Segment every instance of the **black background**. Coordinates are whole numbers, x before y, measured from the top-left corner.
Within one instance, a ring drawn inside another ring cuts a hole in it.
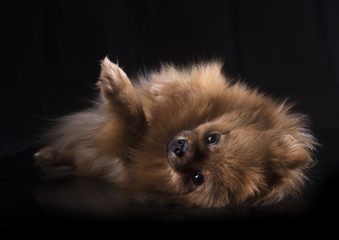
[[[119,64],[131,78],[136,77],[139,71],[158,67],[160,62],[173,62],[177,64],[185,64],[203,59],[223,59],[225,73],[232,78],[239,79],[280,99],[287,98],[298,103],[296,109],[310,116],[312,130],[322,145],[316,153],[318,163],[314,171],[313,183],[306,202],[310,202],[305,213],[283,216],[264,210],[252,210],[248,213],[235,214],[237,219],[271,219],[308,219],[312,216],[327,218],[338,211],[335,194],[337,190],[339,166],[337,137],[339,128],[339,1],[318,1],[314,0],[296,1],[249,1],[243,0],[209,1],[129,1],[1,1],[1,62],[0,77],[1,81],[0,96],[1,111],[0,158],[0,226],[12,226],[21,223],[47,224],[60,218],[72,221],[80,212],[68,214],[68,210],[58,211],[42,202],[36,196],[36,190],[44,184],[39,170],[33,167],[32,155],[39,147],[35,142],[47,119],[58,117],[88,107],[96,94],[94,87],[99,75],[100,68],[99,63],[106,55]],[[145,219],[162,219],[169,215],[180,222],[174,209],[141,209],[136,215],[130,212],[115,220],[128,221],[130,216],[141,221]],[[226,214],[222,212],[200,216],[199,220],[233,221],[234,214]],[[188,213],[184,220],[191,220],[196,214]],[[85,185],[78,181],[73,190]],[[67,181],[66,186],[74,186]]]

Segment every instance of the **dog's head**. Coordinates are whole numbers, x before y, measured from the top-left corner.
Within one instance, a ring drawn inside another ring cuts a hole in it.
[[[265,131],[254,124],[234,125],[229,117],[224,116],[214,121],[203,124],[194,129],[180,132],[169,140],[166,146],[166,153],[172,176],[172,181],[181,186],[180,191],[181,198],[190,203],[206,206],[222,206],[247,202],[256,203],[269,203],[278,201],[288,195],[295,195],[303,185],[305,176],[303,170],[308,167],[312,160],[309,149],[292,135],[283,133],[273,129]]]
[[[315,142],[305,126],[305,120],[302,115],[291,113],[291,107],[284,103],[279,103],[241,85],[237,84],[227,86],[219,71],[219,75],[213,69],[212,74],[208,74],[211,69],[202,68],[198,72],[179,76],[189,78],[180,85],[172,86],[168,84],[161,88],[157,86],[158,91],[154,101],[157,105],[150,110],[149,117],[149,130],[136,149],[131,150],[132,161],[131,168],[131,178],[135,191],[140,193],[139,198],[153,193],[157,199],[178,201],[185,204],[206,207],[218,207],[234,204],[248,203],[263,204],[280,201],[288,195],[297,196],[306,178],[305,170],[311,166],[313,161],[311,152]],[[192,78],[196,75],[200,76],[200,81]]]

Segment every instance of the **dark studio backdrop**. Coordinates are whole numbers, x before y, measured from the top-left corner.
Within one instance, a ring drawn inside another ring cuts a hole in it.
[[[34,190],[40,183],[37,170],[33,166],[32,154],[39,148],[34,142],[47,120],[88,107],[97,94],[94,88],[100,69],[99,62],[107,55],[114,61],[118,60],[125,72],[133,78],[140,70],[156,68],[163,61],[185,64],[199,60],[219,58],[224,61],[224,72],[230,77],[240,79],[278,98],[288,98],[298,103],[296,109],[310,116],[312,130],[322,145],[317,153],[318,163],[315,172],[315,193],[310,195],[319,213],[324,214],[336,209],[336,202],[331,193],[338,182],[339,166],[337,137],[339,130],[339,2],[310,0],[300,1],[247,1],[243,0],[211,1],[125,1],[1,1],[1,36],[0,101],[1,106],[0,163],[0,224],[29,221],[36,216],[45,216],[45,206],[39,202],[34,194]]]

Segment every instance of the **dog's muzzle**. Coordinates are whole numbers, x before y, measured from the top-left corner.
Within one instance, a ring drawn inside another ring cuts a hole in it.
[[[189,140],[188,141],[188,136],[186,136],[187,132],[183,131],[169,140],[166,147],[166,150],[168,161],[170,165],[174,170],[179,171],[183,171],[188,168],[192,159],[192,150],[193,150]]]
[[[183,139],[178,139],[174,141],[173,141],[171,145],[171,150],[176,156],[180,158],[184,156],[188,148],[189,144],[187,140]]]

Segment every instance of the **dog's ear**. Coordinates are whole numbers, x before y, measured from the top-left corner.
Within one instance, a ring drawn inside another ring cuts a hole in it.
[[[285,151],[284,156],[285,154],[285,162],[289,169],[303,168],[307,168],[308,167],[313,163],[312,153],[313,146],[311,143],[311,135],[310,137],[303,141],[298,140],[290,134],[285,134],[287,135],[284,135],[282,140]]]
[[[271,189],[261,201],[263,203],[268,203],[277,202],[288,196],[299,198],[303,187],[308,179],[307,175],[309,170],[314,164],[314,160],[312,154],[312,152],[316,143],[312,135],[305,133],[299,134],[294,132],[295,136],[289,133],[282,136],[280,143],[277,145],[276,152],[278,157],[273,161],[273,166],[267,174],[269,175]]]

